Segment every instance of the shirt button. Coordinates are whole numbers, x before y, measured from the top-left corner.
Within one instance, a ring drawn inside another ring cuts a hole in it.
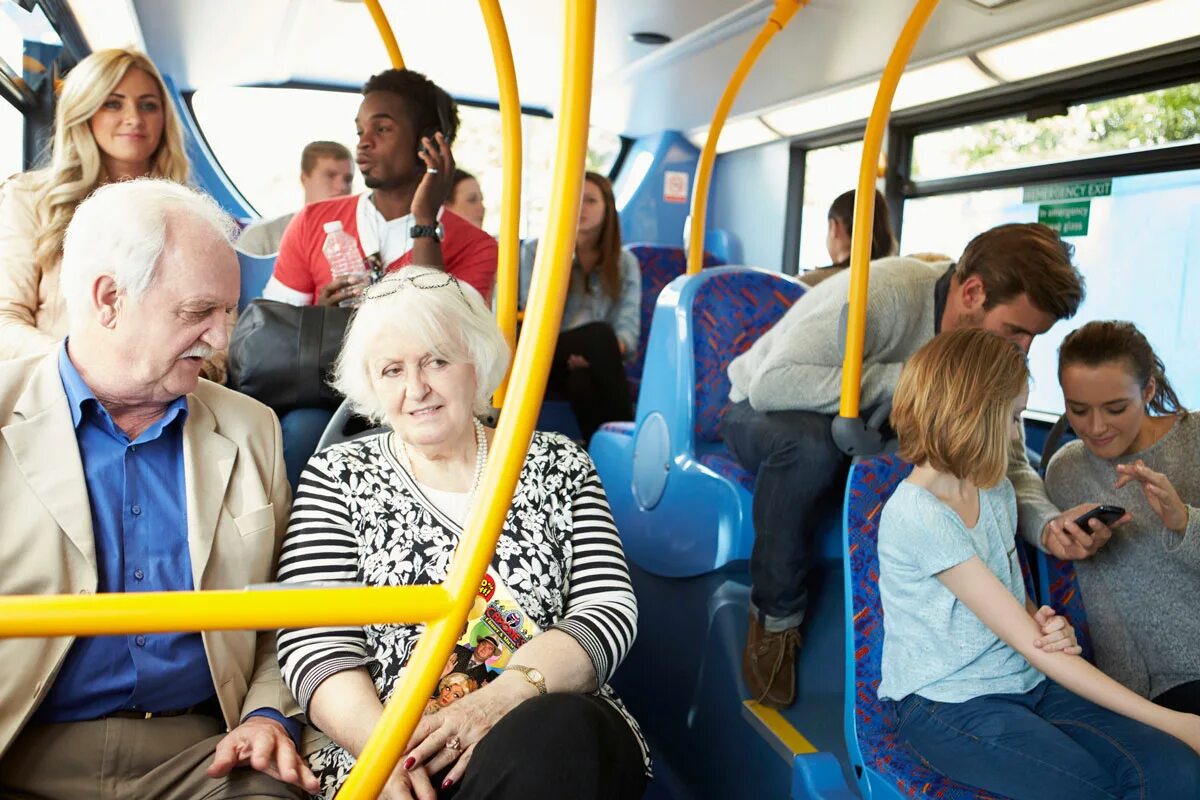
[[[134,576],[136,580],[140,581],[144,579],[144,572],[140,569],[136,569],[134,572]]]
[[[146,637],[143,635],[138,635],[135,639],[135,644],[139,647],[144,647],[146,643]]]
[[[142,513],[142,509],[140,505],[135,504],[131,508],[131,512],[135,515],[139,515]]]

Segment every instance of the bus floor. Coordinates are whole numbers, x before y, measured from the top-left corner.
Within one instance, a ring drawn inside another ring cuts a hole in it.
[[[658,577],[630,564],[634,586],[639,602],[639,632],[635,643],[613,682],[650,741],[657,775],[645,797],[657,800],[688,800],[708,798],[857,798],[846,755],[843,733],[844,641],[842,563],[827,558],[814,573],[810,591],[810,613],[803,629],[804,642],[798,661],[797,702],[779,713],[750,702],[739,668],[747,629],[749,579],[744,561],[710,574],[686,579]]]

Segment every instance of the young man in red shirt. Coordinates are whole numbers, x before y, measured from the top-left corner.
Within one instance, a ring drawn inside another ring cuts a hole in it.
[[[419,72],[391,69],[371,77],[363,87],[364,98],[356,118],[358,137],[356,160],[369,192],[359,195],[332,199],[304,207],[291,222],[283,236],[273,275],[263,293],[264,298],[300,305],[313,304],[334,305],[363,291],[365,284],[351,276],[333,278],[322,250],[325,222],[340,221],[344,231],[355,237],[374,277],[409,264],[439,267],[477,290],[489,300],[496,268],[497,246],[493,238],[442,207],[452,190],[454,163],[450,147],[458,126],[457,106],[447,93]]]

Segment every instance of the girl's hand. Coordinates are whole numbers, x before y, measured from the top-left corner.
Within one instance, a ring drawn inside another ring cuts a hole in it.
[[[1188,509],[1179,496],[1169,479],[1163,474],[1150,469],[1141,459],[1133,463],[1117,465],[1116,470],[1120,476],[1115,485],[1118,490],[1132,481],[1139,482],[1148,503],[1169,530],[1180,533],[1185,532],[1188,522]]]
[[[1035,612],[1034,617],[1043,635],[1034,642],[1037,647],[1045,652],[1063,652],[1070,655],[1081,655],[1082,647],[1078,644],[1075,632],[1066,617],[1058,615],[1052,607],[1043,606]]]

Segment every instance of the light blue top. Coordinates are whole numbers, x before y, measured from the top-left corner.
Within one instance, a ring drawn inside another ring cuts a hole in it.
[[[1015,492],[1007,477],[994,487],[980,490],[980,516],[974,528],[967,528],[958,514],[926,490],[907,481],[901,483],[883,509],[879,529],[880,595],[885,617],[879,697],[899,700],[913,693],[937,702],[963,702],[985,694],[1026,693],[1045,677],[989,629],[936,576],[976,555],[1024,606],[1026,594],[1016,547],[1017,510]]]
[[[619,341],[625,345],[625,358],[632,358],[637,352],[640,334],[641,278],[639,263],[631,251],[622,247],[619,259],[621,291],[617,301],[613,302],[603,288],[596,273],[584,277],[576,261],[572,265],[572,279],[564,307],[561,330],[565,331],[594,322],[606,322],[612,327]],[[520,254],[518,307],[523,310],[527,301],[538,241],[534,239],[523,243]]]

